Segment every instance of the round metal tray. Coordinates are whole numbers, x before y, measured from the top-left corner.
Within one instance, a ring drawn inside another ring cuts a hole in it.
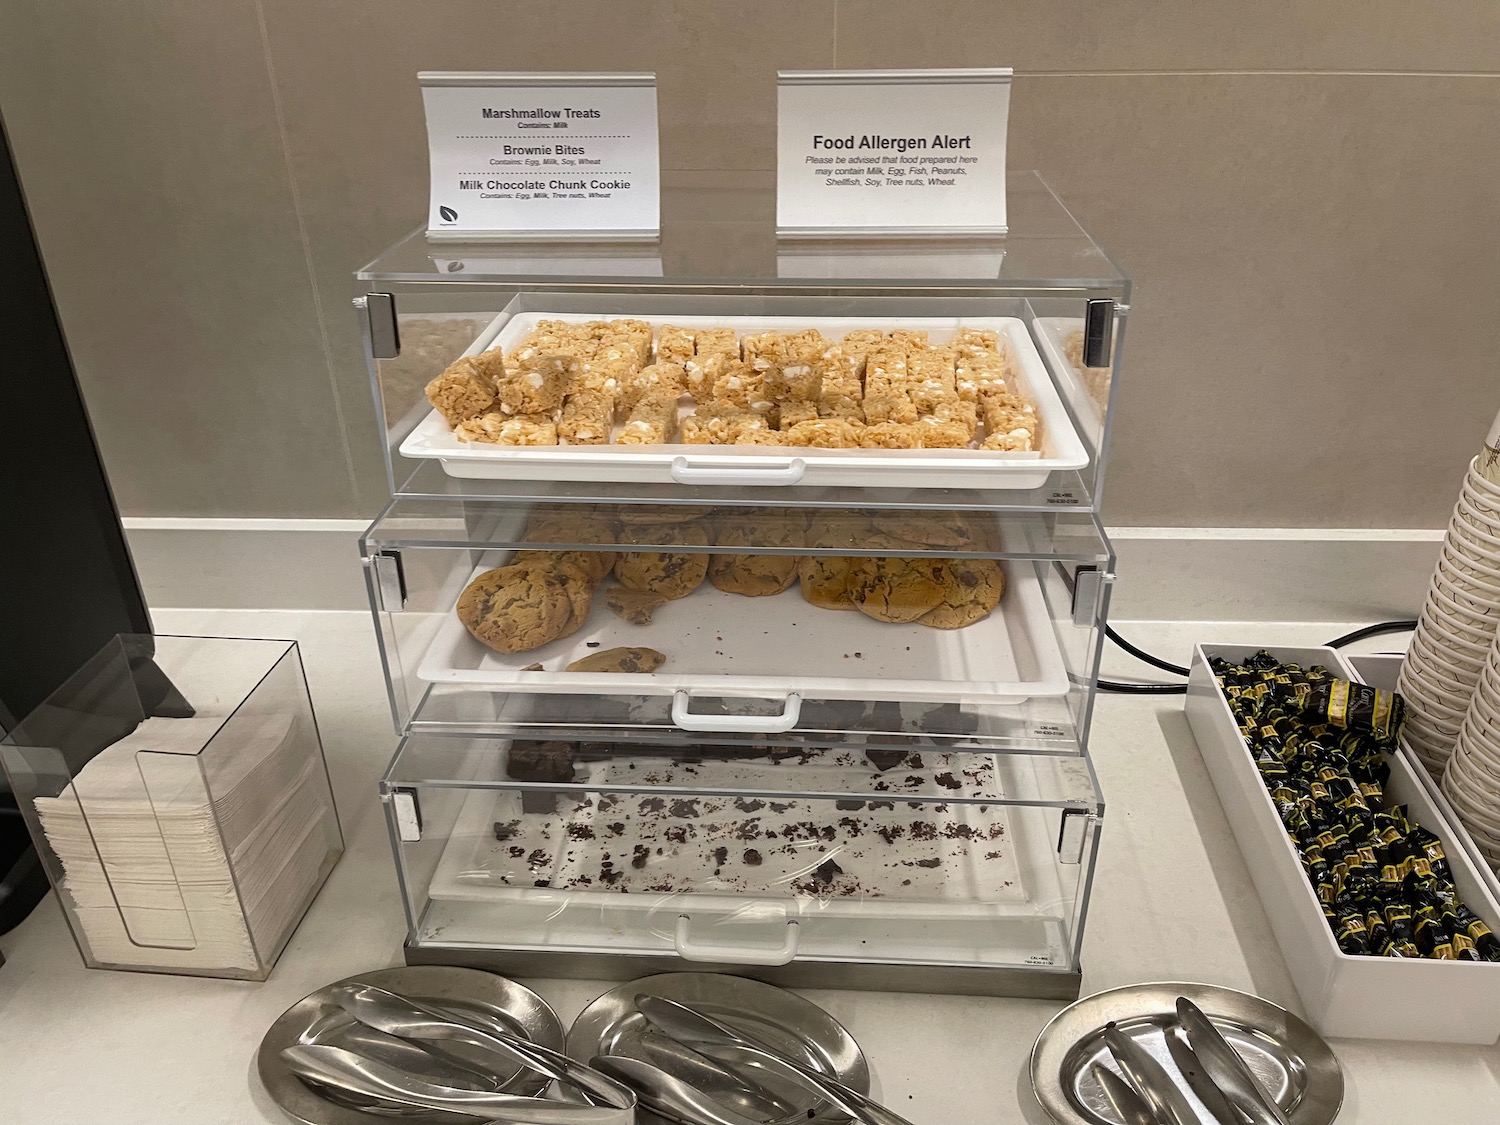
[[[1201,1008],[1296,1125],[1332,1125],[1342,1103],[1345,1084],[1339,1064],[1329,1045],[1301,1019],[1269,1001],[1230,989],[1205,984],[1164,982],[1135,985],[1097,993],[1064,1009],[1043,1029],[1031,1052],[1030,1076],[1038,1101],[1055,1120],[1066,1125],[1123,1125],[1102,1088],[1090,1072],[1091,1063],[1119,1072],[1101,1038],[1105,1025],[1112,1022],[1147,1050],[1179,1084],[1204,1125],[1219,1125],[1182,1076],[1168,1039],[1176,1025],[1175,1000],[1184,995]]]
[[[313,1039],[338,1046],[341,1033],[358,1027],[327,994],[335,984],[365,983],[407,995],[557,1050],[563,1050],[563,1028],[552,1008],[532,991],[501,976],[473,969],[437,966],[413,966],[366,972],[326,986],[297,1002],[272,1024],[263,1038],[256,1058],[260,1077],[270,1096],[285,1113],[303,1125],[475,1125],[473,1115],[424,1111],[356,1097],[324,1088],[311,1086],[290,1072],[279,1055],[283,1048]],[[496,1064],[496,1055],[452,1041],[442,1047],[495,1071],[500,1092],[529,1096],[540,1094],[549,1081],[532,1070]],[[380,1061],[421,1072],[432,1060],[418,1047],[392,1044]]]
[[[826,1011],[791,992],[757,981],[730,975],[685,972],[664,974],[631,981],[599,996],[577,1017],[567,1035],[567,1054],[583,1063],[600,1054],[623,1055],[662,1065],[662,1059],[642,1047],[643,1036],[658,1035],[635,1006],[636,995],[657,996],[689,1004],[733,1027],[754,1034],[793,1059],[829,1075],[864,1094],[869,1090],[869,1068],[854,1038]],[[793,1114],[768,1119],[768,1125],[847,1121],[847,1116],[796,1088],[777,1085],[774,1093],[797,1108]],[[699,1087],[727,1107],[756,1118],[765,1117],[764,1109],[730,1091]],[[661,1119],[641,1109],[637,1117],[643,1124]],[[578,1100],[576,1092],[561,1086],[558,1091],[565,1099]],[[688,1073],[677,1074],[690,1081]]]

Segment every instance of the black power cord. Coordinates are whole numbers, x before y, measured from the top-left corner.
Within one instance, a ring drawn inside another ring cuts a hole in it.
[[[1325,647],[1342,648],[1368,637],[1414,630],[1417,624],[1415,619],[1382,622],[1361,628],[1327,642]],[[1100,679],[1098,683],[1099,690],[1119,694],[1146,695],[1174,695],[1187,693],[1187,684],[1125,683]],[[1105,627],[1106,636],[1124,651],[1148,664],[1176,675],[1188,676],[1189,670],[1148,653],[1123,638],[1110,626]]]

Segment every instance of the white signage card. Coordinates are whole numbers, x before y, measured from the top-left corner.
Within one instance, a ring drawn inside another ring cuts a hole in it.
[[[659,232],[660,176],[655,76],[651,74],[504,74],[429,72],[420,74],[429,140],[431,183],[428,235],[433,242],[560,238],[656,238]]]
[[[777,232],[784,236],[826,237],[844,235],[1000,235],[1006,232],[1005,171],[1011,69],[878,71],[784,71],[779,73]]]

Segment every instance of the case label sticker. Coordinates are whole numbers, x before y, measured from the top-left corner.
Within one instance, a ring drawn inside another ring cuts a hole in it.
[[[840,235],[941,233],[997,236],[1006,233],[1006,144],[1012,71],[1008,68],[859,71],[784,71],[778,73],[778,232],[787,236],[827,237]]]
[[[506,74],[427,72],[419,75],[426,115],[431,171],[429,237],[438,241],[478,241],[521,237],[542,238],[584,234],[614,238],[655,238],[659,230],[660,169],[656,87],[654,74]]]

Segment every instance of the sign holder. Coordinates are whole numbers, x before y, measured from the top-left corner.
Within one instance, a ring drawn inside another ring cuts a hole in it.
[[[928,70],[778,71],[778,158],[777,233],[780,238],[998,238],[1006,235],[1006,143],[1012,69],[1006,68]]]
[[[654,73],[538,73],[422,72],[418,76],[426,112],[431,174],[428,240],[435,243],[546,241],[655,241],[660,230],[660,173],[656,81]]]

